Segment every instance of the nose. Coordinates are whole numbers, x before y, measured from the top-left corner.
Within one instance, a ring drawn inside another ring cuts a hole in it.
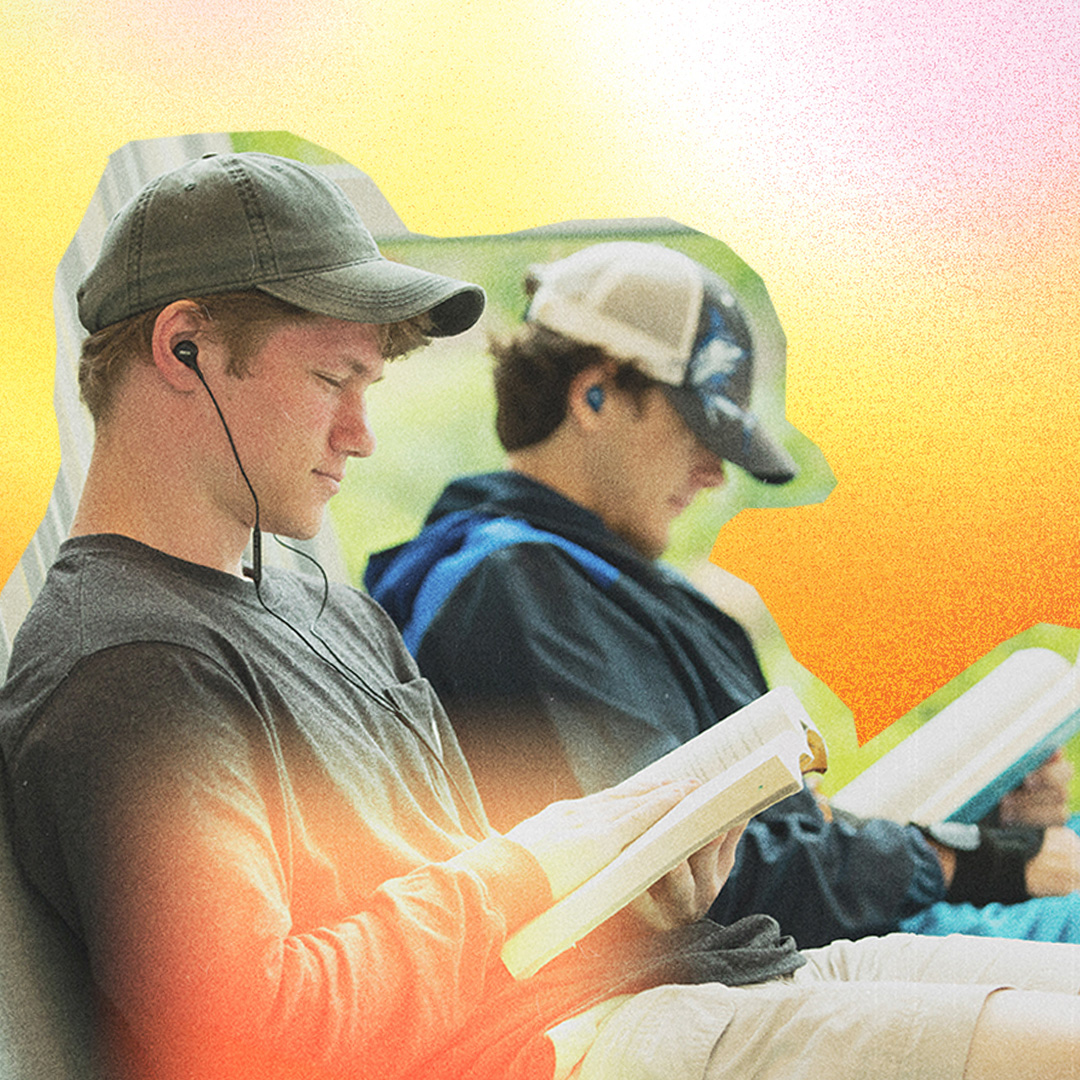
[[[368,457],[375,451],[376,439],[368,418],[366,403],[362,393],[358,393],[343,395],[331,432],[330,445],[335,452],[352,457]]]

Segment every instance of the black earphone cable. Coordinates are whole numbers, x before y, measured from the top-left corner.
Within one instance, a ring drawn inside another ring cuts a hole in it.
[[[262,575],[262,558],[259,502],[253,486],[241,461],[232,435],[219,404],[194,357],[188,361],[182,360],[196,375],[207,392],[219,418],[229,443],[235,461],[243,479],[252,497],[254,508],[254,522],[252,530],[252,569],[251,574],[258,596]]]
[[[262,608],[289,630],[320,660],[343,679],[393,716],[411,733],[437,767],[449,785],[457,803],[468,815],[476,832],[474,839],[480,840],[489,835],[490,829],[479,821],[462,789],[444,761],[442,756],[426,735],[391,698],[374,687],[348,664],[316,630],[316,626],[327,604],[329,595],[329,580],[319,561],[308,553],[283,541],[274,534],[274,539],[280,546],[309,561],[317,568],[322,580],[322,596],[319,608],[307,632],[327,651],[325,656],[300,629],[266,603],[261,591],[260,583],[256,582],[256,595]]]
[[[262,563],[260,513],[258,497],[242,463],[232,435],[219,404],[197,363],[197,350],[192,342],[180,342],[173,351],[177,358],[194,372],[210,397],[226,435],[234,458],[254,503],[254,523],[252,533],[252,564],[251,576],[259,604],[265,611],[288,629],[321,661],[393,716],[411,732],[427,754],[436,764],[449,785],[460,807],[465,810],[477,832],[476,840],[484,839],[491,832],[476,816],[468,799],[438,751],[423,732],[410,720],[393,700],[373,686],[346,663],[315,629],[326,608],[329,596],[329,579],[323,567],[313,556],[299,548],[288,544],[275,535],[274,539],[283,548],[309,561],[318,570],[322,583],[322,596],[318,610],[308,631],[323,647],[330,656],[325,655],[291,622],[268,605],[262,594]],[[191,346],[181,354],[181,346]]]

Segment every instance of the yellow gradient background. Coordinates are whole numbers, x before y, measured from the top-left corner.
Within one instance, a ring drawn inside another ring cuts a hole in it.
[[[52,278],[112,150],[132,139],[204,131],[285,129],[334,151],[372,176],[411,230],[441,235],[504,232],[568,218],[666,215],[726,241],[764,278],[788,335],[788,418],[823,450],[839,482],[821,506],[743,513],[722,530],[713,558],[757,588],[777,619],[794,654],[851,705],[862,737],[884,726],[1000,641],[1039,621],[1080,626],[1077,541],[1078,315],[1080,15],[1066,2],[915,2],[768,0],[540,3],[355,3],[345,0],[16,2],[4,8],[0,365],[0,578],[6,578],[45,508],[58,460],[52,405]]]

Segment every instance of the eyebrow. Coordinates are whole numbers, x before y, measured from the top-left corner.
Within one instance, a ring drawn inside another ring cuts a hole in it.
[[[357,359],[351,359],[345,356],[339,356],[332,359],[329,363],[338,364],[347,369],[352,374],[358,376],[371,376],[376,365],[371,362]],[[384,381],[386,371],[381,371],[379,375],[371,379],[372,383]]]

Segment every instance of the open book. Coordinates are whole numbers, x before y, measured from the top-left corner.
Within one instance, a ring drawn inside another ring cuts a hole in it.
[[[826,769],[825,744],[793,691],[783,686],[773,690],[640,771],[636,776],[657,781],[693,776],[704,781],[626,848],[602,870],[510,937],[503,947],[502,961],[516,978],[526,978],[649,888],[671,869],[726,831],[802,787],[804,773]]]
[[[1080,728],[1080,668],[1050,648],[1027,648],[1014,653],[829,799],[834,809],[863,817],[882,817],[901,822],[928,824],[943,821],[977,823]]]

